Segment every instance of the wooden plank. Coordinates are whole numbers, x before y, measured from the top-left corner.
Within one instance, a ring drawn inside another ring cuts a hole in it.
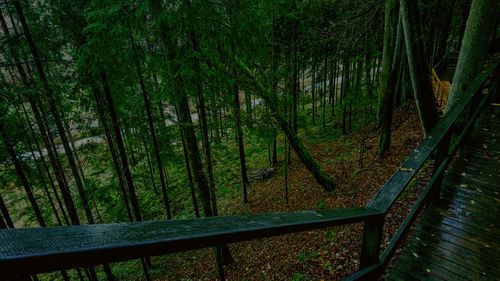
[[[388,211],[400,194],[431,155],[449,130],[453,127],[455,122],[473,98],[490,73],[494,70],[500,61],[500,57],[497,53],[486,65],[485,69],[473,81],[466,92],[470,93],[469,98],[460,101],[452,112],[450,112],[441,119],[431,131],[428,137],[426,137],[410,156],[392,176],[370,201],[366,207],[377,209],[384,213]]]
[[[500,142],[497,142],[497,135],[491,138],[491,134],[500,134],[500,120],[489,113],[500,114],[500,110],[489,108],[489,112],[476,129],[462,151],[452,167],[446,172],[441,190],[440,199],[434,200],[426,211],[414,234],[388,278],[396,279],[402,276],[402,272],[411,275],[415,274],[422,280],[429,278],[420,274],[430,268],[430,274],[445,280],[500,280],[500,228],[496,227],[500,224],[500,157],[494,156],[500,149]],[[489,157],[484,157],[484,153],[489,153]]]
[[[439,200],[443,202],[438,202],[440,205],[447,209],[452,210],[461,214],[472,218],[481,220],[484,219],[488,220],[497,216],[497,214],[493,213],[486,213],[481,210],[471,207],[471,205],[466,205],[456,201],[457,200],[452,200],[449,198],[444,197]]]
[[[403,280],[416,281],[420,281],[425,279],[417,279],[415,275],[413,275],[408,271],[407,271],[402,268],[398,267],[394,267],[391,272],[389,276],[387,276],[386,280],[392,280],[399,281]]]
[[[490,165],[495,163],[496,162],[491,162],[487,164],[486,163],[479,166],[480,165],[475,165],[474,162],[466,162],[468,163],[463,163],[457,164],[457,169],[459,169],[462,173],[466,173],[464,177],[481,177],[482,175],[486,175],[489,177],[497,176],[497,180],[499,176],[494,174],[495,171],[496,173],[495,166]]]
[[[468,207],[468,209],[473,210],[480,213],[489,213],[496,212],[500,211],[499,206],[492,204],[494,202],[483,202],[480,198],[472,197],[462,194],[458,192],[452,193],[447,191],[443,191],[440,199],[448,198],[453,198],[454,202],[461,204]],[[452,196],[454,197],[447,197]]]
[[[475,262],[480,263],[486,268],[496,268],[497,266],[494,259],[487,258],[485,263],[482,258],[482,252],[471,249],[465,246],[455,239],[449,240],[448,237],[444,236],[433,235],[425,230],[420,230],[415,235],[424,243],[429,245],[433,245],[436,247],[440,247],[449,251],[457,255]]]
[[[488,214],[487,217],[483,215],[479,214],[473,213],[469,210],[463,208],[463,204],[462,206],[457,206],[450,203],[447,205],[441,205],[441,201],[439,207],[444,210],[451,212],[470,219],[479,223],[487,223],[487,221],[489,226],[491,224],[490,219],[496,216],[498,215],[496,214]]]
[[[430,215],[426,220],[427,223],[435,225],[439,223],[447,229],[447,230],[452,231],[455,229],[462,232],[465,235],[461,235],[461,237],[473,237],[477,239],[482,242],[489,242],[490,245],[498,245],[498,243],[492,241],[495,241],[497,237],[495,234],[491,234],[487,232],[484,228],[480,228],[474,227],[459,221],[455,221],[447,217],[437,218],[432,218]]]
[[[360,222],[375,216],[380,215],[377,211],[365,208],[349,208],[341,209],[233,216],[161,221],[129,223],[73,226],[0,230],[0,272],[5,273],[23,272],[28,273],[37,273],[46,272],[58,269],[128,260],[148,256],[208,247],[224,243],[229,243],[302,231]]]
[[[489,276],[487,272],[493,272],[496,274],[500,274],[499,268],[493,267],[486,267],[481,263],[473,259],[468,256],[460,255],[448,249],[448,245],[440,242],[425,241],[423,242],[417,242],[417,240],[411,240],[409,245],[413,247],[422,247],[426,248],[428,252],[431,252],[438,256],[442,257],[448,260],[456,263],[474,272],[474,275],[478,275],[482,276],[486,279],[496,280]]]
[[[499,252],[493,248],[497,247],[497,243],[492,241],[485,241],[476,236],[467,235],[467,233],[463,231],[453,227],[449,226],[443,224],[439,225],[432,224],[431,222],[427,222],[423,220],[423,224],[430,229],[432,229],[436,235],[447,237],[451,240],[456,240],[458,244],[467,245],[471,249],[475,249],[479,253],[487,254],[492,257],[496,257]]]
[[[497,238],[500,233],[500,229],[491,226],[491,222],[483,222],[474,220],[468,217],[464,217],[457,213],[448,212],[433,205],[433,209],[430,213],[431,215],[435,213],[440,213],[438,214],[446,213],[446,216],[442,220],[443,222],[447,220],[453,221],[458,224],[463,224],[475,230],[475,231],[479,231],[487,233],[491,233],[491,238]]]
[[[481,193],[483,192],[478,192],[475,187],[471,187],[469,190],[462,188],[456,188],[453,190],[449,189],[443,189],[441,193],[443,197],[451,196],[454,195],[461,200],[469,203],[483,209],[488,212],[492,212],[500,210],[500,205],[496,203],[498,202],[494,197],[482,196]]]
[[[424,280],[446,280],[467,281],[468,279],[463,278],[452,273],[443,268],[438,265],[419,259],[412,258],[414,253],[412,253],[401,255],[398,261],[413,275],[416,275],[419,279]],[[403,269],[400,267],[401,271]]]
[[[457,182],[462,178],[461,183],[466,184],[478,184],[481,188],[486,190],[490,190],[494,193],[497,192],[497,194],[500,190],[499,190],[491,185],[494,185],[497,181],[497,180],[489,178],[477,178],[462,176],[461,174],[463,173],[455,172],[450,172],[445,176],[455,178],[456,183]]]
[[[408,246],[408,250],[418,255],[419,258],[414,257],[414,259],[424,261],[424,263],[433,264],[437,265],[448,272],[442,271],[445,275],[449,273],[459,276],[464,279],[470,280],[472,276],[474,276],[477,274],[472,270],[464,267],[440,255],[441,254],[434,249],[430,249],[425,247],[420,247],[420,245],[410,244]],[[439,274],[439,272],[436,273]]]
[[[385,266],[389,261],[392,257],[396,250],[402,242],[404,237],[408,231],[410,226],[414,221],[424,205],[428,200],[430,192],[436,188],[435,184],[441,176],[445,168],[448,164],[450,158],[445,157],[438,168],[436,170],[430,181],[419,197],[401,225],[398,230],[394,235],[391,240],[391,241],[383,253],[381,257],[381,263]]]
[[[469,194],[469,196],[473,196],[482,201],[486,200],[495,204],[500,204],[500,195],[494,187],[492,190],[488,189],[488,186],[481,183],[473,182],[467,184],[465,180],[460,183],[456,184],[450,184],[447,180],[441,190],[445,190],[449,192],[453,192],[456,190],[460,192],[465,194]]]

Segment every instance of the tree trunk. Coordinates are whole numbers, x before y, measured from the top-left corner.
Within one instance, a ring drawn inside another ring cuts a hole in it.
[[[379,95],[379,102],[378,125],[380,129],[379,146],[379,156],[383,157],[390,147],[391,133],[394,99],[394,93],[397,76],[397,70],[393,65],[397,63],[392,57],[396,57],[395,52],[398,52],[399,39],[401,38],[401,31],[400,24],[397,24],[396,18],[399,13],[397,8],[397,4],[396,0],[387,0],[385,6],[385,27],[383,52],[381,93]],[[397,33],[395,27],[397,27]]]
[[[277,100],[278,96],[278,78],[277,76],[278,62],[279,64],[275,39],[276,31],[274,30],[272,32],[272,69],[272,98]],[[277,152],[277,133],[276,124],[273,123],[273,138],[272,161],[272,166],[275,167],[278,165]],[[275,19],[273,14],[272,23],[274,29],[275,25]]]
[[[347,134],[347,128],[346,124],[347,114],[347,103],[345,100],[347,94],[349,94],[350,86],[350,63],[348,59],[344,58],[343,65],[342,87],[341,98],[341,103],[343,111],[342,120],[342,134]]]
[[[104,110],[102,101],[96,85],[91,81],[91,86],[94,97],[96,102],[96,106],[100,121],[102,124],[108,145],[109,150],[112,157],[116,175],[117,175],[119,182],[123,198],[129,221],[133,221],[132,213],[130,207],[128,197],[126,190],[125,181],[123,175],[115,149],[112,136]]]
[[[132,208],[136,221],[140,221],[142,220],[134,186],[132,178],[122,137],[119,124],[111,94],[111,93],[106,76],[104,72],[101,72],[101,77],[106,100],[111,118],[119,153],[120,155],[122,167],[129,190],[130,199],[131,199]]]
[[[48,135],[39,110],[34,97],[30,95],[27,95],[28,101],[33,111],[37,125],[40,131],[44,144],[49,156],[50,161],[55,173],[57,181],[72,223],[76,225],[79,224],[79,219],[77,215],[75,206],[70,192],[65,180],[64,174],[56,152],[52,149],[54,148],[49,141]],[[18,56],[17,48],[9,44],[9,48],[15,62],[16,67],[18,70],[21,80],[26,87],[30,87],[30,83]],[[5,35],[9,37],[11,36],[3,15],[0,9],[0,22]]]
[[[188,152],[184,135],[180,122],[179,112],[177,106],[178,105],[174,103],[174,105],[178,122],[179,131],[181,136],[181,142],[183,150],[184,157],[186,169],[187,172],[190,189],[191,196],[195,213],[195,215],[198,219],[200,216],[199,209],[196,197],[192,174]]]
[[[158,143],[155,130],[151,112],[150,106],[142,72],[140,65],[134,40],[131,28],[127,20],[131,44],[133,52],[134,61],[141,88],[143,98],[145,106],[148,119],[149,128],[151,132],[151,135],[153,143],[153,148],[155,155],[159,172],[160,181],[162,189],[163,199],[168,220],[172,218],[165,179],[163,171],[163,167],[160,155]]]
[[[445,56],[446,52],[446,44],[450,34],[451,26],[451,21],[455,4],[454,1],[448,0],[443,0],[444,10],[445,10],[444,15],[442,19],[442,23],[441,27],[438,32],[435,44],[434,57],[434,61],[440,61]]]
[[[15,167],[18,177],[22,184],[28,197],[30,203],[36,216],[38,221],[43,228],[46,224],[41,212],[32,192],[31,187],[27,179],[20,163],[14,150],[13,144],[10,141],[5,132],[4,124],[0,123],[0,132],[7,150]]]
[[[330,74],[329,85],[329,95],[331,107],[331,113],[332,121],[334,121],[335,115],[335,109],[336,81],[337,60],[335,57],[332,62]]]
[[[1,190],[0,192],[0,209],[2,216],[3,214],[3,219],[8,227],[10,228],[14,228],[13,222],[6,207],[5,203],[2,196],[1,195]]]
[[[179,112],[179,119],[183,133],[185,137],[187,149],[194,181],[196,183],[202,202],[203,210],[206,217],[212,216],[210,200],[210,192],[208,183],[204,173],[195,133],[191,117],[187,98],[184,93],[182,93],[175,97]]]
[[[239,59],[237,61],[245,72],[249,76],[253,79],[262,94],[262,97],[271,110],[276,121],[285,133],[291,145],[296,153],[309,171],[314,176],[317,181],[325,190],[330,191],[335,187],[335,181],[326,174],[318,163],[312,157],[302,143],[285,118],[280,113],[275,99],[269,95],[267,90],[256,78],[251,70]]]
[[[208,132],[207,117],[205,105],[205,99],[202,86],[201,68],[199,59],[195,59],[193,64],[196,75],[196,84],[199,107],[199,115],[201,135],[204,154],[209,183],[210,190],[209,190],[212,213],[213,217],[218,215],[216,200],[215,187],[213,172],[213,168],[210,144]],[[190,41],[195,52],[201,52],[197,37],[194,30],[189,30]],[[251,104],[250,95],[247,93],[246,98],[247,111],[249,122],[251,119]],[[187,5],[191,5],[189,1]]]
[[[89,223],[94,224],[94,219],[90,209],[90,207],[78,170],[72,151],[69,145],[64,127],[61,120],[59,112],[57,111],[55,99],[49,85],[44,71],[35,45],[28,27],[21,7],[19,2],[15,0],[14,5],[18,14],[22,27],[36,66],[39,76],[42,81],[45,93],[46,93],[49,104],[49,109],[53,116],[62,143],[74,178],[76,183],[79,194],[81,198],[86,215]]]
[[[431,82],[431,73],[423,45],[423,37],[419,30],[419,15],[417,3],[413,1],[404,0],[400,0],[402,21],[408,62],[414,95],[420,120],[425,137],[437,122],[439,118],[437,109],[437,105],[433,94],[433,90]]]
[[[199,115],[201,123],[200,124],[203,148],[205,155],[206,166],[209,182],[209,192],[212,211],[212,216],[218,216],[215,189],[212,160],[209,136],[208,133],[207,117],[205,105],[205,100],[202,85],[201,69],[199,60],[195,58],[194,67],[196,75],[196,81],[197,93],[199,104]],[[229,250],[227,244],[225,244],[215,248],[216,258],[217,263],[228,264],[234,261]],[[194,31],[190,30],[189,34],[193,48],[197,52],[201,52],[197,38]],[[251,110],[251,101],[248,99],[252,96],[247,92],[246,100],[248,117],[250,122],[252,117]],[[219,274],[224,275],[220,271]],[[189,6],[190,2],[188,2]]]
[[[0,215],[0,229],[6,229],[7,227],[6,223],[3,218],[1,212]]]
[[[55,217],[58,225],[61,226],[62,224],[60,217],[54,202],[46,184],[44,175],[34,152],[33,146],[30,139],[28,138],[26,133],[26,141],[28,144],[33,160],[34,163],[42,186],[42,188],[49,201],[49,203],[51,207]]]
[[[326,126],[326,105],[327,87],[327,83],[328,63],[328,56],[325,50],[324,67],[323,86],[323,94],[322,113],[322,127],[325,128]]]
[[[244,203],[248,203],[247,191],[247,187],[249,183],[246,166],[245,153],[244,147],[243,130],[241,126],[240,108],[239,91],[238,85],[235,80],[233,87],[234,103],[234,110],[236,129],[237,133],[238,145],[240,160],[241,175],[242,177],[243,191]]]
[[[457,66],[454,75],[450,92],[445,109],[445,114],[449,112],[458,102],[458,101],[467,97],[464,95],[469,85],[474,79],[486,56],[491,38],[492,33],[495,27],[495,17],[498,17],[498,0],[473,0],[471,6],[470,11],[461,45]]]
[[[274,126],[273,131],[273,146],[272,159],[272,163],[273,167],[276,167],[278,165],[277,154],[277,130]]]
[[[39,158],[43,166],[52,190],[55,196],[56,200],[56,201],[65,221],[65,223],[69,225],[69,222],[68,217],[65,211],[52,177],[48,166],[42,153],[42,151],[35,137],[36,135],[24,104],[20,103],[23,110],[24,115],[27,121],[31,134],[33,141],[35,144],[37,151],[39,155]],[[41,177],[43,178],[43,174],[40,170],[39,172]],[[56,213],[56,219],[58,216],[56,211]]]
[[[146,160],[150,174],[151,182],[155,194],[158,195],[158,191],[156,185],[154,173],[154,170],[151,162],[149,150],[146,139],[142,139],[143,144],[145,151],[146,156]]]
[[[313,61],[312,80],[311,88],[312,98],[312,121],[313,125],[316,125],[315,121],[316,115],[316,58],[314,58]]]
[[[293,130],[297,133],[298,127],[298,118],[297,114],[298,100],[298,62],[297,58],[298,54],[297,37],[297,24],[298,24],[296,20],[294,20],[293,25],[293,54],[292,63],[293,67],[292,82],[292,88],[293,104],[291,113],[292,119]],[[295,9],[295,1],[293,1],[293,5]]]

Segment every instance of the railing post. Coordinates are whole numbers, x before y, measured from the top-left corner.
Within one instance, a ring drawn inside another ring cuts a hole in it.
[[[366,219],[364,223],[363,234],[363,238],[360,259],[360,269],[366,268],[368,266],[379,262],[380,249],[382,237],[382,233],[384,222],[384,213],[382,215]]]
[[[441,142],[437,147],[435,153],[433,173],[436,173],[438,168],[445,159],[449,154],[450,146],[455,129],[453,127],[443,138]],[[441,185],[442,185],[443,175],[441,175],[436,181],[430,192],[429,197],[430,198],[429,202],[439,197]]]

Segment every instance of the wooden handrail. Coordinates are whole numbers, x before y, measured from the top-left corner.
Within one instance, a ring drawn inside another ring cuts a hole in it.
[[[214,217],[191,219],[113,224],[102,224],[70,226],[44,227],[0,230],[0,276],[17,273],[32,274],[62,269],[129,260],[137,258],[190,250],[260,238],[360,222],[382,215],[375,210],[362,207],[325,210]]]

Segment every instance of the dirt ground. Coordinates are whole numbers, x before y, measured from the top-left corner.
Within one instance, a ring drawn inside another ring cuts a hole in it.
[[[292,153],[292,159],[288,169],[289,197],[289,206],[285,202],[285,194],[283,164],[274,176],[263,182],[254,182],[249,188],[249,204],[244,204],[237,200],[219,202],[219,206],[225,206],[223,214],[248,214],[352,207],[365,205],[416,147],[423,137],[419,123],[415,106],[409,105],[397,111],[394,117],[391,151],[383,160],[378,155],[378,136],[376,131],[370,129],[372,125],[332,142],[306,145],[313,156],[338,183],[336,189],[329,193],[319,186],[307,170]],[[298,233],[232,244],[229,245],[235,262],[225,268],[227,280],[338,280],[357,271],[359,266],[359,253],[361,244],[362,224],[345,226]],[[161,260],[168,271],[157,276],[158,280],[216,280],[214,256],[210,248],[171,255]],[[386,217],[383,245],[384,249],[419,195],[430,175],[431,167],[427,167],[402,195]],[[366,137],[362,168],[359,164],[359,149],[364,130]]]

